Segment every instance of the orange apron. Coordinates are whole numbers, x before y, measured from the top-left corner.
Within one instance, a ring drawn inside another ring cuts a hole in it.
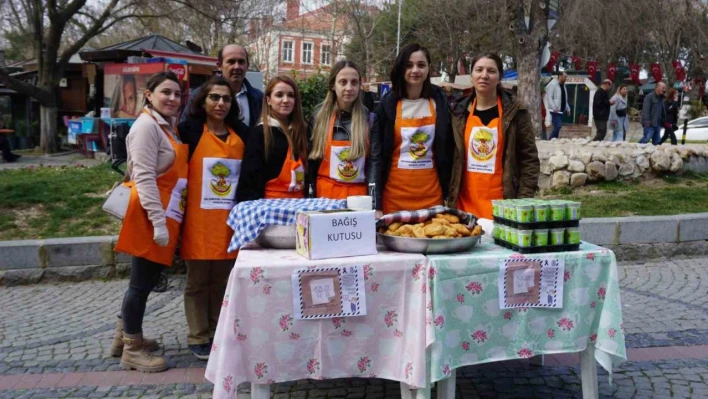
[[[493,219],[491,200],[498,199],[503,199],[503,160],[504,136],[502,130],[502,108],[501,99],[498,97],[497,104],[499,116],[485,126],[479,118],[470,112],[465,127],[466,171],[463,175],[458,201],[458,208],[464,211],[469,212],[480,218]],[[476,98],[471,106],[473,111],[476,106]]]
[[[350,148],[350,141],[336,141],[332,140],[336,118],[336,114],[332,114],[328,128],[329,134],[325,144],[323,158],[318,171],[316,186],[317,196],[322,198],[339,199],[345,199],[349,196],[367,195],[367,187],[365,181],[365,156],[354,160],[349,160],[348,155]]]
[[[301,160],[294,161],[291,148],[289,148],[280,173],[278,177],[267,182],[265,186],[265,199],[271,199],[304,198],[303,190],[304,186],[304,168]]]
[[[205,123],[202,135],[189,163],[187,210],[182,234],[181,255],[184,260],[212,260],[235,259],[238,252],[227,253],[227,249],[234,231],[225,223],[235,202],[245,145],[241,139],[232,129],[228,127],[228,137],[225,142],[209,131]]]
[[[411,211],[429,208],[443,203],[442,192],[437,172],[435,167],[432,147],[435,135],[436,112],[431,99],[429,103],[431,116],[420,118],[402,119],[402,100],[398,100],[394,130],[394,149],[389,176],[383,191],[382,210],[384,214],[405,210]]]
[[[140,204],[139,194],[133,180],[123,184],[131,189],[129,202],[115,249],[115,251],[146,259],[167,266],[172,266],[186,204],[188,168],[188,145],[177,143],[166,129],[162,127],[170,142],[175,152],[175,159],[171,167],[164,173],[156,178],[158,188],[163,209],[165,210],[166,224],[169,234],[169,241],[167,246],[163,247],[158,246],[153,240],[154,231],[152,223],[149,219],[147,213]]]

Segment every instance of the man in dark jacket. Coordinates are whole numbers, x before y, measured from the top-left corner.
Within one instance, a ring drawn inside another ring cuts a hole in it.
[[[644,97],[641,116],[641,122],[644,129],[643,136],[639,143],[647,143],[650,139],[653,145],[659,145],[661,137],[660,130],[666,119],[666,112],[663,99],[666,89],[666,84],[660,81],[656,86],[655,90]]]
[[[217,66],[220,70],[223,77],[229,81],[235,93],[235,101],[237,102],[240,112],[239,118],[243,124],[251,128],[257,124],[260,119],[263,99],[263,93],[251,85],[246,78],[246,73],[249,67],[249,61],[248,54],[244,47],[237,45],[230,44],[222,48],[219,52],[217,60]],[[199,87],[190,92],[190,98],[180,118],[180,122],[187,120],[191,115],[191,100],[196,97],[201,87]]]
[[[601,88],[597,90],[593,100],[593,116],[596,128],[596,135],[593,139],[593,141],[601,141],[605,138],[607,130],[607,125],[610,114],[611,105],[615,103],[610,101],[609,91],[612,86],[612,80],[606,79],[601,83]]]

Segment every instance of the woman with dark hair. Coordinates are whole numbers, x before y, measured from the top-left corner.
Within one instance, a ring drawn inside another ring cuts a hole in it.
[[[377,109],[371,136],[371,158],[378,161],[371,172],[373,180],[369,185],[375,204],[375,209],[388,213],[404,210],[417,210],[443,204],[443,199],[447,197],[455,142],[450,136],[449,106],[444,91],[430,83],[430,68],[431,60],[429,51],[418,44],[410,44],[401,50],[391,70],[392,90],[381,101]]]
[[[363,106],[360,91],[361,75],[357,66],[351,61],[342,60],[336,63],[330,73],[328,84],[329,91],[325,99],[317,108],[309,129],[309,157],[307,178],[308,196],[336,199],[345,199],[349,196],[367,194],[366,177],[365,170],[371,162],[368,158],[370,137],[369,138],[368,110]]]
[[[307,164],[307,127],[304,121],[299,90],[292,78],[282,75],[270,80],[265,91],[261,121],[250,132],[245,150],[243,166],[237,194],[237,202],[261,199],[292,198],[304,198],[305,169]]]
[[[239,110],[230,83],[218,75],[205,83],[192,102],[190,118],[179,124],[178,130],[182,138],[189,146],[189,174],[187,187],[186,212],[182,231],[181,254],[187,265],[187,279],[184,294],[185,313],[189,330],[187,340],[190,351],[200,360],[208,359],[217,324],[228,277],[238,252],[227,253],[227,249],[234,231],[225,223],[235,203],[246,139],[247,128],[238,118]]]
[[[675,133],[678,129],[678,116],[680,105],[678,101],[678,92],[675,88],[671,88],[667,91],[665,102],[666,116],[666,120],[664,124],[664,133],[659,143],[662,144],[670,137],[672,145],[677,145],[677,138]]]
[[[452,123],[456,148],[450,190],[449,204],[481,218],[492,219],[492,211],[491,200],[500,199],[532,197],[537,189],[540,165],[530,113],[520,101],[502,88],[503,62],[497,54],[485,54],[473,58],[471,76],[473,87],[472,94],[458,102],[453,110]]]
[[[143,338],[142,324],[148,297],[164,268],[171,266],[178,240],[185,207],[184,203],[188,173],[188,147],[182,143],[174,128],[181,101],[180,83],[174,72],[160,72],[148,80],[143,111],[131,128],[127,138],[127,186],[131,188],[129,202],[115,250],[132,256],[129,286],[122,303],[122,320],[119,319],[111,352],[112,356],[121,356],[120,367],[127,370],[134,369],[143,372],[158,372],[167,369],[166,360],[148,353],[157,349],[156,341]]]

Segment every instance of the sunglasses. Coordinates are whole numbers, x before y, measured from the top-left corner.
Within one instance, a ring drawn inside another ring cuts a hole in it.
[[[220,99],[225,103],[231,103],[233,98],[229,95],[221,95],[213,93],[211,93],[206,96],[212,101],[218,103]]]

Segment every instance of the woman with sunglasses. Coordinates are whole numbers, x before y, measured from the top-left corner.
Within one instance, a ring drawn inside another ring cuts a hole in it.
[[[228,81],[218,75],[208,80],[191,103],[190,118],[179,124],[178,130],[185,143],[189,145],[189,171],[185,218],[182,232],[181,255],[187,264],[187,279],[184,294],[185,312],[189,331],[187,341],[190,350],[200,361],[208,359],[229,274],[238,252],[227,253],[227,248],[234,231],[225,223],[235,203],[245,145],[247,129],[238,118],[239,109],[234,99],[234,93]]]
[[[237,198],[239,202],[259,199],[304,198],[304,185],[307,156],[307,127],[304,121],[299,90],[292,78],[282,75],[270,80],[265,91],[261,120],[256,127],[251,130],[246,147],[241,181],[238,188]]]

